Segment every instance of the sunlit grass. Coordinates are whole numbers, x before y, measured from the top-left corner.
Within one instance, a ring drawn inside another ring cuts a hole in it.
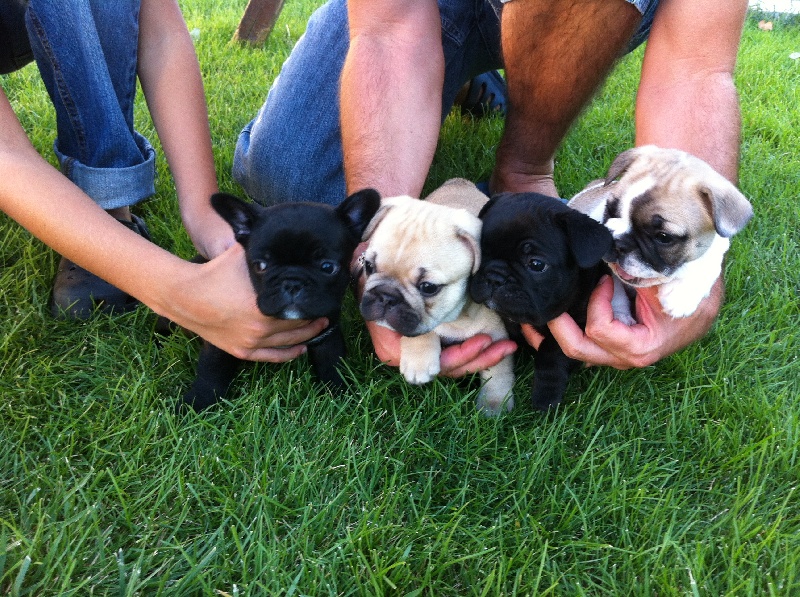
[[[433,595],[788,595],[800,593],[800,513],[796,507],[800,465],[800,367],[798,361],[800,262],[797,227],[800,211],[800,64],[788,55],[800,49],[800,30],[793,21],[776,21],[773,32],[761,32],[752,20],[745,31],[737,74],[743,108],[742,189],[755,205],[755,219],[733,240],[726,271],[727,301],[707,338],[649,368],[624,372],[598,368],[583,370],[572,379],[564,406],[547,417],[532,411],[522,398],[512,414],[493,421],[474,413],[474,383],[442,379],[422,388],[407,385],[396,371],[377,363],[351,297],[345,306],[350,390],[334,398],[313,384],[306,361],[247,367],[223,407],[178,421],[172,406],[192,378],[198,343],[181,334],[154,343],[154,315],[143,308],[132,314],[80,323],[54,322],[46,306],[57,259],[51,251],[0,214],[0,472],[0,592],[5,594],[236,595],[418,594]],[[205,81],[221,188],[241,193],[229,175],[236,136],[261,105],[267,89],[304,25],[314,2],[288,1],[270,39],[262,50],[229,43],[245,1],[183,0],[188,28],[200,30],[197,45]],[[557,184],[565,196],[604,172],[614,155],[632,144],[633,103],[640,52],[626,58],[575,127],[557,156]],[[428,187],[455,175],[480,180],[489,176],[502,120],[474,121],[454,113],[447,119]],[[54,118],[34,66],[0,80],[37,148],[52,161]],[[156,197],[139,208],[159,244],[187,258],[194,253],[180,222],[174,189],[161,154]],[[521,359],[516,393],[524,398],[532,372],[530,360]],[[140,131],[157,141],[140,96],[136,117]]]

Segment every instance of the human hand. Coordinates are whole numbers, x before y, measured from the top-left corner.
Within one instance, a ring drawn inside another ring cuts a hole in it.
[[[517,348],[516,343],[510,340],[501,340],[493,342],[490,336],[483,334],[479,334],[461,343],[444,348],[440,356],[440,375],[455,378],[487,369],[497,364],[505,357],[513,353]],[[400,367],[400,334],[396,332],[373,322],[366,322],[367,328],[370,334],[377,357],[388,366]]]
[[[208,260],[212,259],[220,255],[236,242],[231,225],[227,222],[211,207],[209,199],[205,198],[205,203],[184,201],[181,205],[181,215],[184,226],[199,254]]]
[[[649,366],[664,357],[674,353],[704,336],[715,319],[722,301],[723,284],[721,279],[717,280],[710,296],[703,300],[695,313],[691,317],[674,319],[662,311],[657,295],[657,287],[637,289],[636,308],[636,325],[628,326],[614,318],[611,302],[613,294],[613,279],[604,276],[592,294],[587,314],[586,331],[582,330],[569,315],[564,314],[548,323],[550,330],[566,355],[591,365],[607,365],[620,369]],[[529,326],[523,326],[523,332],[528,342],[536,347],[542,337]]]
[[[301,344],[320,334],[330,323],[324,317],[313,321],[301,320],[283,320],[264,316],[256,307],[256,295],[249,278],[243,248],[239,243],[235,243],[219,256],[204,264],[190,264],[183,262],[188,275],[177,280],[167,293],[171,300],[165,316],[179,325],[196,333],[219,348],[240,359],[270,362],[285,362],[303,354],[307,348]]]

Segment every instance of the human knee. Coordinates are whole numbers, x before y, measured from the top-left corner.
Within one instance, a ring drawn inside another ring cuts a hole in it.
[[[302,147],[287,147],[276,140],[271,141],[260,135],[254,139],[248,126],[240,135],[235,152],[233,167],[233,177],[247,195],[255,201],[265,205],[297,201],[309,201],[336,205],[345,198],[345,185],[341,156],[331,156],[327,159],[317,159],[313,156],[302,152]]]

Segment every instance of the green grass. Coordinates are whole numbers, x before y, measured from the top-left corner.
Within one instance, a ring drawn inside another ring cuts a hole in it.
[[[800,173],[800,65],[787,56],[800,49],[797,21],[776,21],[774,32],[761,32],[750,19],[744,36],[737,75],[744,118],[741,187],[754,204],[756,217],[733,241],[726,273],[728,296],[717,323],[703,340],[644,370],[587,369],[573,377],[564,406],[547,416],[532,412],[523,398],[512,414],[493,421],[474,413],[475,383],[442,379],[422,388],[410,386],[375,359],[352,297],[346,305],[351,390],[333,398],[313,385],[305,359],[281,365],[255,365],[244,370],[229,403],[211,412],[177,422],[171,408],[192,378],[198,342],[179,334],[157,345],[153,338],[154,315],[143,308],[129,315],[77,323],[54,322],[46,309],[57,256],[3,215],[0,223],[0,593],[14,595],[328,595],[800,595],[800,368],[798,364]],[[189,27],[201,29],[197,45],[206,85],[221,188],[239,193],[229,171],[237,133],[255,113],[312,8],[312,2],[288,2],[265,49],[252,50],[228,43],[246,2],[182,1]],[[625,60],[569,136],[557,157],[557,184],[566,196],[604,172],[614,155],[633,142],[632,113],[640,51]],[[502,123],[448,117],[428,186],[455,175],[479,179],[487,177]],[[53,162],[54,118],[34,66],[0,80],[36,146]],[[156,196],[140,208],[159,244],[187,258],[194,252],[180,223],[174,190],[161,155]],[[525,396],[533,369],[528,360],[519,364],[518,395]],[[139,129],[156,141],[141,96],[136,113]]]

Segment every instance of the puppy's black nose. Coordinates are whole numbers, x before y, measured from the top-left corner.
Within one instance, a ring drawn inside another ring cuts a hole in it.
[[[282,292],[286,295],[290,297],[296,297],[300,293],[303,288],[303,284],[300,280],[292,279],[287,279],[282,282],[281,286]]]
[[[489,269],[484,272],[484,279],[487,285],[493,288],[501,287],[507,280],[507,276],[503,273],[497,270]]]
[[[372,294],[373,300],[381,304],[385,308],[390,308],[398,305],[401,301],[401,296],[392,290],[386,290],[379,288],[375,288]]]
[[[629,253],[637,248],[637,242],[636,238],[633,234],[625,233],[614,239],[614,242],[611,250],[617,259],[622,254]]]

